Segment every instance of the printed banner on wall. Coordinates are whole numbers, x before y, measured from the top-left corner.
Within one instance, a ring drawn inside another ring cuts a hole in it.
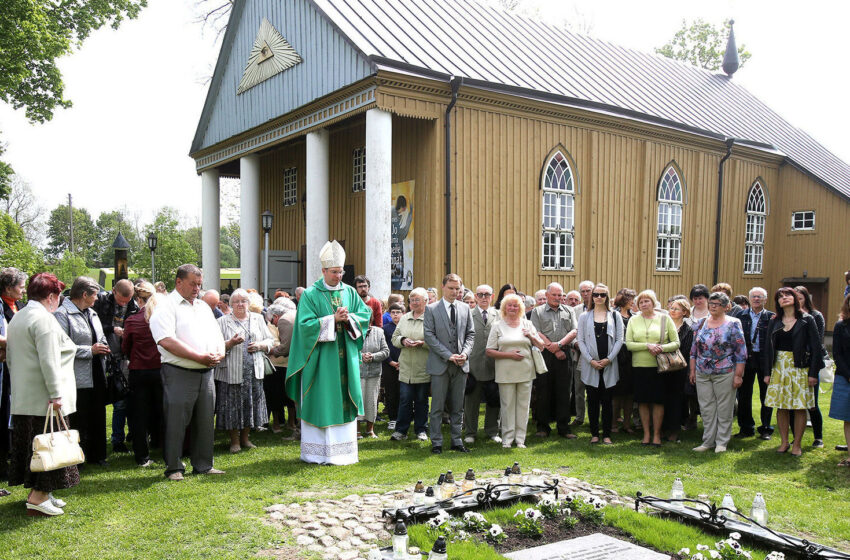
[[[392,193],[391,226],[391,286],[393,290],[413,290],[414,234],[414,215],[413,211],[414,185],[413,180],[392,184]]]

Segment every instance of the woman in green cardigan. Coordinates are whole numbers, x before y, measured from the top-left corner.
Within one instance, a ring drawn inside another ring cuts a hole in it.
[[[664,352],[672,352],[678,349],[680,344],[675,324],[668,316],[661,311],[657,297],[652,290],[645,290],[637,296],[636,302],[640,312],[629,321],[625,339],[628,350],[632,353],[632,368],[635,388],[634,401],[638,403],[643,430],[642,445],[661,446],[661,430],[664,414],[664,391],[663,374],[658,372],[656,356]]]

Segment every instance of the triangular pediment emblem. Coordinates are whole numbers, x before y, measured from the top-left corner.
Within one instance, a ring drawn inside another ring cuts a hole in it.
[[[302,62],[302,58],[265,17],[261,23],[236,93],[242,93],[277,74]]]

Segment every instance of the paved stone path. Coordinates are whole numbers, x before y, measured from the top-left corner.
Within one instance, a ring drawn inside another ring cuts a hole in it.
[[[341,499],[333,499],[275,504],[265,508],[270,522],[289,533],[289,541],[296,549],[310,551],[314,556],[329,560],[365,560],[369,549],[390,545],[391,539],[391,525],[381,518],[381,510],[395,507],[396,496],[410,496],[413,484],[409,489],[359,495],[353,494]],[[614,491],[554,472],[554,477],[559,478],[559,498],[571,493],[601,498],[612,505],[631,505],[632,501],[621,497]],[[499,482],[501,477],[479,478],[479,486]],[[543,470],[544,477],[549,480],[553,477],[552,473]],[[267,556],[280,556],[269,550]]]

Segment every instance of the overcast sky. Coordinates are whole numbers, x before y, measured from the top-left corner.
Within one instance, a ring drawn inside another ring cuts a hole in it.
[[[0,140],[7,144],[6,160],[25,179],[48,210],[66,201],[68,192],[73,194],[75,206],[87,207],[95,217],[99,212],[125,206],[142,212],[146,222],[161,205],[174,205],[193,223],[200,215],[200,182],[188,153],[218,53],[215,33],[197,23],[193,0],[151,0],[138,20],[125,22],[118,31],[102,29],[89,38],[79,51],[61,61],[67,97],[75,103],[71,109],[58,111],[51,123],[30,126],[22,114],[0,104]],[[613,1],[524,0],[525,7],[551,20],[573,20],[579,29],[591,27],[591,35],[628,47],[649,51],[670,39],[685,18],[701,17],[715,23],[734,16],[738,45],[743,43],[754,56],[734,78],[794,125],[804,130],[845,161],[850,161],[847,61],[850,2],[734,0],[690,1]]]

